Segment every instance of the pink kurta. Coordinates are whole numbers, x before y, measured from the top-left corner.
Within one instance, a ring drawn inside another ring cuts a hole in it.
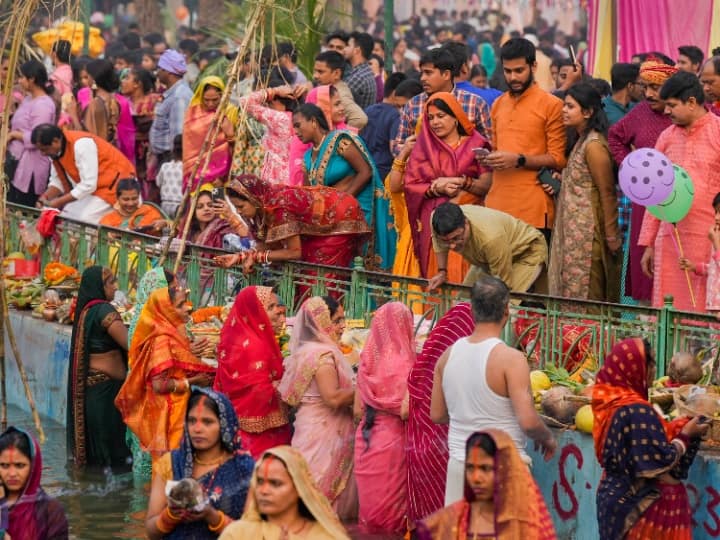
[[[628,154],[635,149],[649,147],[654,147],[660,134],[671,125],[671,120],[663,113],[652,110],[647,101],[643,101],[635,107],[621,120],[610,128],[608,135],[608,145],[615,161],[619,166]],[[640,263],[644,247],[639,247],[637,243],[645,212],[645,207],[632,203],[629,243],[629,255],[624,294],[637,300],[646,301],[651,300],[653,280],[647,277],[642,271]]]
[[[714,222],[713,198],[720,190],[720,117],[707,113],[688,128],[672,125],[658,137],[656,148],[688,172],[694,184],[694,199],[689,214],[677,224],[678,231],[685,256],[695,262],[704,262],[710,259],[711,245],[706,234]],[[660,307],[666,295],[672,295],[674,308],[682,310],[703,312],[706,304],[706,282],[704,277],[689,271],[690,282],[695,298],[695,307],[692,303],[685,272],[680,269],[679,262],[680,256],[672,225],[658,220],[647,211],[637,245],[655,247],[654,262],[653,306]]]
[[[261,175],[262,179],[272,184],[295,185],[302,185],[303,181],[293,183],[289,182],[290,166],[290,158],[292,145],[288,143],[294,138],[294,130],[292,124],[292,113],[288,111],[278,111],[263,105],[266,101],[266,90],[260,90],[241,98],[239,108],[247,107],[247,112],[266,127],[266,131],[261,142],[265,150],[264,160]]]

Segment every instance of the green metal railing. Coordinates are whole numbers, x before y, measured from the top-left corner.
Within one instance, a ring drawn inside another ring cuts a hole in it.
[[[674,311],[670,297],[662,308],[655,308],[573,300],[526,294],[513,296],[511,315],[503,336],[507,343],[520,347],[539,366],[549,364],[562,366],[589,353],[601,361],[616,340],[633,336],[648,338],[656,353],[659,374],[664,374],[665,363],[676,350],[708,351],[717,359],[719,348],[715,346],[720,334],[720,322],[709,315]],[[359,257],[352,268],[324,267],[297,262],[262,267],[251,275],[244,275],[238,268],[222,269],[213,264],[212,257],[224,251],[189,244],[181,261],[179,275],[191,290],[191,299],[196,306],[225,304],[240,287],[252,284],[271,283],[292,315],[306,297],[330,293],[342,299],[348,318],[363,319],[368,325],[375,308],[393,299],[404,302],[432,326],[458,300],[469,298],[470,289],[461,285],[447,285],[439,291],[427,292],[425,280],[385,274],[364,269]],[[41,254],[43,268],[47,262],[58,260],[82,271],[89,263],[111,267],[118,277],[119,287],[133,295],[138,281],[146,271],[156,265],[162,250],[159,238],[116,229],[86,225],[76,221],[59,218],[55,237],[44,244]],[[39,218],[39,212],[35,209],[8,204],[7,251],[26,251],[20,239],[20,224],[24,219],[30,226]],[[166,267],[173,268],[175,261],[171,250]]]

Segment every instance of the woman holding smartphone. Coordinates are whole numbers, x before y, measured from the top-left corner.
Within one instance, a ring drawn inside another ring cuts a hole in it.
[[[551,295],[579,299],[617,301],[619,296],[619,277],[622,240],[618,225],[618,208],[614,180],[613,161],[609,151],[606,137],[608,121],[602,106],[600,94],[588,83],[578,83],[568,90],[563,107],[563,123],[574,132],[575,137],[569,137],[567,149],[568,158],[567,165],[563,172],[552,239],[549,269],[549,291]]]
[[[480,158],[490,147],[490,142],[477,132],[455,97],[451,93],[442,92],[433,94],[426,105],[417,139],[411,152],[403,151],[393,163],[391,175],[404,175],[403,181],[409,220],[413,236],[413,245],[422,276],[427,278],[443,270],[449,272],[447,281],[461,283],[468,267],[459,254],[452,254],[447,268],[438,269],[431,245],[430,216],[436,207],[445,202],[450,201],[460,204],[481,204],[491,184],[491,174],[489,169],[481,165]]]

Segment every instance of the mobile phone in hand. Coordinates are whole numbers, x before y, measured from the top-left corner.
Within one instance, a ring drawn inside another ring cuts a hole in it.
[[[225,188],[223,187],[214,187],[212,190],[212,198],[214,201],[217,200],[221,201],[225,199]]]
[[[487,157],[490,153],[490,152],[491,151],[484,147],[477,147],[472,149],[475,155],[476,159],[483,159]]]
[[[573,64],[573,71],[577,71],[577,65],[576,67],[577,61],[576,55],[575,53],[573,45],[569,45],[568,48],[569,55],[571,60]]]

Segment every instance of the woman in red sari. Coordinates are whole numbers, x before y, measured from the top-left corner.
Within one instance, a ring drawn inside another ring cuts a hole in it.
[[[431,244],[431,232],[430,217],[435,208],[444,202],[451,201],[460,204],[481,204],[491,182],[491,172],[480,165],[472,149],[477,148],[491,148],[488,140],[477,132],[460,105],[451,93],[441,92],[433,94],[426,104],[415,145],[405,166],[404,183],[408,214],[413,236],[413,245],[423,277],[435,275],[437,267]],[[461,267],[462,257],[456,254],[455,261],[449,260],[448,270],[458,269],[448,276],[448,282],[462,282],[464,277]]]
[[[277,296],[270,287],[250,286],[240,291],[236,298],[231,311],[221,331],[217,353],[218,367],[213,389],[225,394],[231,400],[239,421],[242,446],[249,451],[257,461],[267,449],[277,446],[290,444],[291,434],[287,408],[281,400],[276,388],[283,375],[283,359],[275,333],[282,329],[284,318]]]
[[[231,180],[226,190],[227,196],[244,219],[249,222],[251,231],[257,241],[256,250],[237,254],[219,256],[215,259],[221,266],[228,267],[241,262],[245,270],[249,271],[255,263],[269,263],[278,261],[297,260],[316,264],[347,267],[359,252],[362,242],[370,232],[358,202],[352,195],[326,187],[301,187],[273,185],[253,175],[242,175]]]
[[[686,489],[682,482],[685,478],[699,448],[699,439],[710,425],[701,423],[699,418],[680,418],[668,424],[657,414],[648,400],[648,387],[655,375],[655,362],[648,343],[638,338],[620,341],[614,346],[597,375],[592,402],[594,417],[593,435],[596,455],[604,471],[597,493],[597,514],[600,538],[634,540],[654,538],[666,540],[690,540],[692,536],[692,514]]]
[[[448,455],[448,426],[434,423],[430,418],[430,406],[434,369],[439,357],[459,339],[471,335],[475,326],[469,302],[458,303],[438,321],[427,339],[411,370],[408,378],[409,412],[407,427],[408,504],[408,517],[411,524],[442,508],[444,504]]]
[[[0,514],[3,520],[2,528],[3,538],[10,540],[55,540],[68,538],[68,522],[61,504],[45,492],[41,486],[42,467],[42,456],[39,444],[30,434],[14,427],[9,427],[0,437],[0,483],[3,488],[0,498]]]
[[[491,429],[474,433],[468,438],[466,445],[466,464],[464,498],[422,520],[417,526],[417,538],[421,540],[463,540],[479,538],[491,538],[495,540],[556,540],[556,536],[552,520],[542,496],[527,466],[520,456],[510,436],[500,430]]]

